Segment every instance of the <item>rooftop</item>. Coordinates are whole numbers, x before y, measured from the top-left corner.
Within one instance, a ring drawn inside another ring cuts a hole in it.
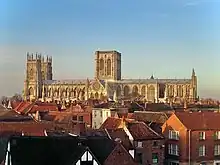
[[[202,112],[177,112],[173,115],[176,115],[179,120],[184,124],[187,129],[196,130],[219,130],[220,128],[220,113],[218,112],[214,112],[204,111]]]

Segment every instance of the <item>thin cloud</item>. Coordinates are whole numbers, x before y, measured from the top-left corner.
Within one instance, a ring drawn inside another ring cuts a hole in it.
[[[185,4],[184,3],[184,7],[191,6],[195,6],[199,5],[199,2],[189,2]]]
[[[199,1],[194,1],[188,2],[184,4],[184,7],[188,7],[193,6],[191,7],[196,6],[197,6],[203,3],[215,3],[220,2],[220,0],[197,0]]]

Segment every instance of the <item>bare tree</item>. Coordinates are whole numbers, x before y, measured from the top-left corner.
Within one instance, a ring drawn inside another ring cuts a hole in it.
[[[22,101],[23,99],[21,94],[15,93],[17,94],[15,94],[9,99],[12,101]]]
[[[1,104],[3,105],[7,105],[8,104],[9,98],[5,96],[2,96],[1,99]]]

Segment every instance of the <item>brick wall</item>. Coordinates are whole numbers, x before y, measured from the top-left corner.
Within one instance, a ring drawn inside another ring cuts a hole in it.
[[[142,146],[144,147],[140,148],[137,148],[137,145],[136,145],[135,158],[136,162],[138,158],[137,154],[140,153],[142,153],[142,164],[144,165],[153,164],[153,160],[152,155],[153,153],[157,153],[158,155],[158,165],[163,165],[164,163],[164,150],[165,152],[164,145],[164,140],[160,140],[162,139],[158,140],[151,140],[143,141]],[[137,144],[137,142],[135,142],[136,144]]]

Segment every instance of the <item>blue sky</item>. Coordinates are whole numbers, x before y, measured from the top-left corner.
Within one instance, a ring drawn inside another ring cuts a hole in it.
[[[22,91],[25,71],[25,64],[26,52],[39,52],[46,55],[53,55],[54,79],[77,78],[94,78],[94,52],[97,50],[117,50],[122,53],[122,75],[126,78],[149,78],[152,73],[158,78],[190,78],[192,68],[194,68],[198,77],[199,88],[199,95],[202,97],[212,97],[220,99],[220,49],[219,45],[220,41],[220,0],[119,0],[46,0],[0,0],[0,75],[1,79],[0,84],[0,95],[12,95],[13,93]]]

